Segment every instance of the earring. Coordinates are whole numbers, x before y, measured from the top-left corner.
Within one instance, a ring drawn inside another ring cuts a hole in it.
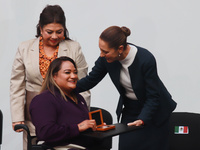
[[[65,36],[64,35],[63,40],[65,40]]]
[[[121,56],[120,52],[118,56],[120,57]]]

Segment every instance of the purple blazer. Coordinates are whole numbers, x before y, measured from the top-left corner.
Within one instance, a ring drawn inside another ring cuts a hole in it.
[[[36,135],[39,141],[40,140],[45,141],[46,144],[52,146],[57,146],[66,145],[70,143],[77,144],[85,146],[87,142],[87,140],[86,139],[82,139],[79,136],[78,124],[83,121],[89,118],[88,113],[88,109],[86,103],[84,99],[81,95],[77,93],[78,103],[79,104],[77,104],[68,97],[66,102],[61,96],[59,90],[55,91],[55,96],[49,91],[45,91],[42,93],[33,98],[33,99],[30,105],[30,110],[31,118],[33,123],[36,128]]]

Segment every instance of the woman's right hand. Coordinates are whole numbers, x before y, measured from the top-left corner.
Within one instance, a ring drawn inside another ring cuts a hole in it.
[[[14,132],[15,130],[14,129],[15,125],[20,124],[24,124],[24,121],[19,121],[21,122],[13,122],[12,125]],[[16,130],[16,132],[22,132],[23,130],[24,129],[20,129]]]
[[[96,131],[96,121],[94,120],[84,120],[84,121],[78,124],[79,131],[82,132],[90,128],[94,131]]]

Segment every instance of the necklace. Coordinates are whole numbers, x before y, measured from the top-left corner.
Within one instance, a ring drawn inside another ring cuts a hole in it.
[[[57,46],[56,50],[55,50],[53,55],[51,56],[50,57],[45,54],[44,49],[43,40],[42,36],[40,36],[39,47],[39,60],[40,72],[43,78],[44,79],[46,75],[46,73],[48,69],[50,64],[53,60],[57,58],[58,50],[59,46]]]

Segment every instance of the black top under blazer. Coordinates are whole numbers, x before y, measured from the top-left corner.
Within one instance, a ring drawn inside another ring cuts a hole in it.
[[[176,107],[176,102],[172,98],[170,94],[158,76],[157,71],[156,61],[153,55],[147,50],[143,48],[136,46],[138,50],[136,54],[135,58],[132,64],[128,68],[131,80],[132,86],[136,96],[143,107],[140,114],[137,118],[143,120],[146,125],[149,121],[153,120],[153,123],[158,126],[162,125],[169,117],[171,113]],[[89,75],[82,79],[78,81],[77,86],[80,92],[88,90],[92,88],[100,82],[105,76],[108,73],[112,81],[120,94],[120,97],[117,110],[117,114],[118,118],[120,117],[124,98],[125,98],[125,93],[123,88],[120,83],[120,76],[121,64],[118,60],[111,63],[108,63],[104,57],[99,57],[95,63],[95,65]]]

